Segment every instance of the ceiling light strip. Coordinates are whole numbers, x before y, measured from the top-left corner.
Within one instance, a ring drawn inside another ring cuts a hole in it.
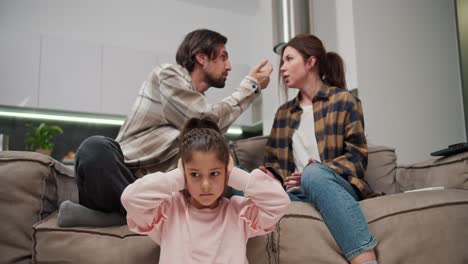
[[[241,128],[239,127],[230,127],[226,133],[230,135],[242,135],[243,132]]]
[[[111,119],[107,118],[87,117],[71,116],[54,114],[36,113],[19,112],[11,111],[0,111],[0,116],[32,119],[43,120],[48,120],[68,122],[95,124],[99,124],[116,125],[120,126],[123,125],[124,121],[123,119]],[[230,135],[242,135],[242,128],[238,127],[230,127],[226,133]]]
[[[125,121],[122,119],[110,119],[106,118],[86,117],[73,116],[61,115],[52,114],[34,113],[19,112],[7,111],[0,111],[0,116],[13,117],[33,119],[46,120],[62,121],[67,122],[86,123],[99,124],[118,125],[122,125]]]

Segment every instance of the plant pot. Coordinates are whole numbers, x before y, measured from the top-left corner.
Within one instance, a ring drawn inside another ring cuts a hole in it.
[[[49,156],[51,155],[52,151],[51,149],[36,149],[35,152],[43,154]]]

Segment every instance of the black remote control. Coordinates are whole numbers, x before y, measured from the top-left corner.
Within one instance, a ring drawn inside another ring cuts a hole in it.
[[[429,155],[433,156],[448,156],[460,153],[466,151],[468,151],[468,143],[464,142],[466,143],[459,143],[450,145],[445,149],[433,152]]]

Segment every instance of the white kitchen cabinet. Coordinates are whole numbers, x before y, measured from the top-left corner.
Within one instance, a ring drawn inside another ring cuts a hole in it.
[[[79,40],[72,39],[47,35],[43,35],[41,43],[41,59],[39,89],[39,99],[38,106],[42,108],[99,113],[101,106],[101,95],[102,49],[100,45]]]
[[[126,115],[130,112],[132,105],[136,98],[140,88],[147,76],[156,64],[157,58],[156,54],[148,51],[141,51],[133,49],[109,46],[104,46],[103,51],[102,92],[101,109],[101,113]]]
[[[40,35],[32,33],[24,33],[0,31],[0,105],[16,106],[37,107],[38,99],[39,60],[40,58]]]

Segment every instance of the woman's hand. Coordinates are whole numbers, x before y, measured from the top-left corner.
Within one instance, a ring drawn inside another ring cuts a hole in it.
[[[295,172],[286,178],[286,180],[285,184],[287,190],[294,187],[299,187],[301,186],[301,182],[302,172]],[[308,162],[307,166],[311,164],[316,162],[312,159],[309,159]]]
[[[286,188],[287,190],[294,187],[300,187],[301,185],[301,180],[302,172],[295,172],[290,175],[291,176],[286,177],[286,183],[285,181]]]

